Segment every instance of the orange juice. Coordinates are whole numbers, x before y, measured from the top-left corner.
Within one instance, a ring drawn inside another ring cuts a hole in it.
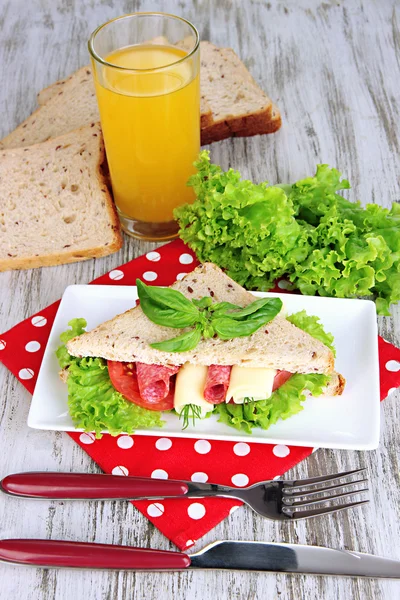
[[[115,202],[121,215],[141,222],[154,223],[170,222],[173,218],[172,210],[179,205],[194,200],[193,190],[185,185],[194,170],[193,163],[200,150],[200,114],[199,69],[190,64],[192,57],[180,62],[188,53],[176,47],[149,44],[124,47],[108,55],[105,61],[122,69],[113,68],[103,64],[95,73],[96,90]]]

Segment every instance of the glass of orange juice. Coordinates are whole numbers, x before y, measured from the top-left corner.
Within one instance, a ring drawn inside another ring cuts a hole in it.
[[[199,37],[196,28],[186,20],[172,15],[160,13],[136,13],[117,18],[98,27],[90,37],[89,46],[100,116],[115,202],[124,231],[134,237],[150,240],[165,240],[176,236],[178,228],[173,218],[173,208],[194,200],[193,190],[185,184],[194,170],[193,163],[199,153],[200,143]]]

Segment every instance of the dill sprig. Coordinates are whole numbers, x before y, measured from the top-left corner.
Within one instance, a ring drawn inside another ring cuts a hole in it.
[[[252,397],[245,397],[243,403],[244,404],[250,404],[255,402],[254,398]]]
[[[189,425],[191,419],[194,427],[196,418],[198,419],[202,418],[201,407],[193,404],[186,404],[179,414],[179,419],[182,419],[182,426],[183,424],[182,430],[185,430]]]

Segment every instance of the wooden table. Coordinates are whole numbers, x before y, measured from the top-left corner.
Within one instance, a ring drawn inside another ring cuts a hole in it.
[[[212,159],[225,167],[233,166],[255,181],[289,182],[312,173],[319,161],[338,167],[354,185],[349,197],[387,205],[400,198],[399,173],[399,115],[400,11],[394,0],[332,1],[197,0],[137,2],[113,0],[2,0],[0,4],[0,56],[1,74],[0,101],[0,138],[35,110],[37,91],[88,62],[86,42],[91,31],[99,24],[115,16],[136,10],[157,10],[181,14],[198,25],[202,37],[222,46],[232,46],[247,64],[255,78],[279,105],[283,115],[283,129],[276,135],[226,141],[212,146]],[[224,599],[303,600],[392,599],[400,597],[400,586],[394,582],[225,572],[199,572],[167,574],[61,571],[19,568],[4,565],[0,567],[0,598],[5,600],[87,598],[104,600],[178,598],[194,600]],[[199,542],[196,548],[217,539],[264,540],[326,545],[386,555],[400,559],[399,482],[399,395],[397,391],[382,405],[383,427],[379,451],[357,452],[319,450],[290,474],[300,477],[367,466],[372,485],[370,506],[329,517],[283,525],[263,520],[243,507]],[[26,502],[0,497],[0,537],[58,538],[170,548],[170,542],[128,503],[98,503]],[[0,364],[0,475],[23,470],[98,471],[86,454],[65,434],[27,429],[26,421],[31,398],[13,376]],[[83,283],[156,246],[126,239],[122,251],[109,257],[72,265],[0,274],[0,332],[59,298],[68,284]],[[380,332],[390,341],[400,345],[399,307],[394,307],[392,318],[380,318]]]

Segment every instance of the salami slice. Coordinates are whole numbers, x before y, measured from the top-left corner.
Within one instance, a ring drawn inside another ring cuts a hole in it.
[[[136,364],[136,370],[139,389],[141,397],[150,402],[157,402],[167,397],[170,389],[170,380],[171,376],[177,373],[180,367],[176,366],[168,367],[160,365],[151,365],[138,362]]]
[[[159,411],[170,410],[174,408],[175,375],[171,376],[168,395],[159,401],[149,401],[142,398],[139,391],[135,363],[130,363],[114,361],[108,361],[108,370],[111,381],[115,389],[123,395],[126,400],[149,410]]]
[[[209,402],[213,404],[218,404],[224,402],[229,385],[231,369],[231,366],[209,365],[204,391],[204,398]]]
[[[274,391],[280,387],[289,380],[292,375],[293,374],[289,372],[284,370],[280,370],[282,371],[277,371],[277,373],[274,379],[273,386],[273,391]]]

